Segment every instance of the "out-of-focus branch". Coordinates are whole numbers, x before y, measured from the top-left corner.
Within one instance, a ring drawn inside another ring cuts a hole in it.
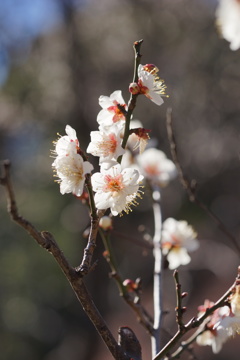
[[[154,357],[159,351],[161,347],[161,340],[160,335],[162,324],[163,304],[162,297],[162,293],[163,285],[162,287],[163,271],[163,259],[161,246],[162,226],[162,218],[161,207],[160,203],[161,199],[160,189],[156,186],[153,190],[153,204],[154,222],[155,232],[154,230],[153,245],[154,265],[153,288],[153,296],[154,318],[154,324],[153,326],[154,330],[153,334],[151,338],[152,350],[152,356]]]
[[[143,248],[152,250],[153,249],[153,245],[152,241],[150,241],[140,238],[133,237],[115,230],[112,230],[112,235],[115,235],[121,238],[122,239],[126,239],[128,241],[133,243],[138,246]]]
[[[46,231],[40,232],[27,220],[22,217],[18,212],[15,196],[10,176],[10,162],[7,160],[3,162],[3,174],[0,178],[0,184],[5,187],[7,196],[7,205],[9,214],[13,221],[20,225],[24,230],[28,232],[30,236],[34,238],[38,244],[52,254],[58,264],[68,280],[75,293],[85,312],[97,330],[110,352],[116,360],[129,360],[129,358],[122,350],[114,338],[101,315],[95,305],[83,281],[82,276],[79,276],[79,272],[71,266],[56,242],[52,234]]]
[[[151,317],[146,310],[142,305],[140,301],[139,293],[137,293],[133,288],[132,291],[133,297],[129,292],[127,286],[123,285],[123,280],[119,272],[114,256],[113,251],[110,240],[108,231],[104,232],[104,231],[100,229],[99,232],[101,236],[106,252],[105,257],[111,269],[111,276],[116,282],[119,289],[120,295],[125,301],[132,309],[135,313],[139,322],[140,322],[150,335],[154,334],[153,333],[153,321]]]
[[[172,117],[172,109],[168,108],[167,113],[166,120],[168,137],[170,145],[172,157],[177,169],[180,181],[187,193],[190,201],[195,203],[211,217],[215,222],[218,226],[221,231],[228,237],[236,249],[240,256],[240,246],[235,238],[229,231],[220,219],[199,199],[196,193],[196,181],[189,181],[184,174],[180,163],[178,158],[177,147],[175,138],[173,130]]]
[[[226,305],[226,301],[228,298],[232,293],[236,286],[240,284],[240,265],[238,269],[238,274],[236,279],[233,284],[221,298],[211,307],[206,309],[206,310],[202,315],[197,318],[192,318],[186,325],[182,325],[181,328],[179,328],[177,332],[172,338],[164,347],[154,358],[153,360],[161,360],[165,358],[176,345],[180,340],[183,336],[185,334],[190,330],[199,327],[203,322],[206,319],[217,309]]]

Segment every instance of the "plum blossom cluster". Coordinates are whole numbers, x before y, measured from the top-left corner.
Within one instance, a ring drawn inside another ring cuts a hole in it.
[[[197,336],[197,341],[198,345],[205,346],[211,346],[213,353],[217,354],[221,350],[224,343],[230,338],[237,334],[240,334],[240,285],[236,285],[235,292],[232,296],[229,301],[229,306],[225,306],[218,309],[214,311],[212,315],[206,319],[203,325],[204,330],[201,335]],[[205,300],[204,305],[199,307],[199,317],[209,308],[215,304],[209,300]]]
[[[240,46],[240,0],[219,0],[219,5],[216,11],[217,23],[223,38],[230,42],[230,50],[238,50]]]
[[[172,218],[168,218],[163,222],[162,231],[162,250],[167,259],[169,269],[175,269],[181,265],[187,265],[191,260],[189,253],[198,249],[199,243],[197,239],[196,240],[197,235],[191,226],[185,221],[178,221]]]
[[[99,125],[99,130],[90,132],[91,140],[86,151],[95,156],[99,157],[100,172],[96,172],[92,177],[92,184],[95,195],[94,199],[97,208],[102,210],[110,208],[112,215],[116,216],[124,211],[127,213],[131,211],[131,207],[137,205],[137,198],[141,197],[140,185],[143,179],[138,170],[133,168],[123,167],[118,162],[118,158],[122,156],[125,152],[122,146],[122,139],[125,128],[125,113],[128,109],[120,90],[114,91],[110,96],[100,96],[99,100],[99,104],[102,108],[97,116],[97,121]]]
[[[176,168],[172,161],[168,159],[162,151],[152,148],[145,150],[149,137],[149,130],[143,128],[142,123],[131,119],[127,148],[130,150],[130,154],[121,146],[125,129],[128,107],[124,100],[120,90],[116,90],[109,96],[100,96],[99,104],[102,108],[96,117],[99,126],[97,131],[92,131],[90,135],[91,139],[86,152],[99,158],[100,171],[93,174],[91,178],[93,191],[96,193],[94,198],[96,207],[101,210],[109,209],[114,216],[122,213],[131,211],[131,207],[138,204],[137,200],[141,195],[140,187],[144,177],[153,185],[166,186],[176,175]],[[84,161],[82,152],[74,129],[66,125],[66,135],[59,138],[55,144],[55,152],[56,158],[52,165],[59,180],[61,194],[72,193],[81,197],[84,187],[85,175],[91,173],[93,167],[88,161]],[[148,64],[138,66],[138,77],[137,90],[138,95],[143,94],[160,106],[163,102],[162,96],[165,92],[165,85],[158,75],[158,68],[154,65]],[[134,152],[139,147],[139,156]],[[118,162],[123,157],[122,166]]]
[[[59,179],[57,180],[60,184],[60,190],[61,194],[72,193],[77,196],[81,196],[83,192],[85,181],[85,175],[90,173],[94,169],[91,163],[83,160],[83,158],[80,154],[80,147],[79,142],[76,135],[76,132],[71,126],[67,125],[65,130],[67,135],[60,137],[55,143],[55,149],[53,153],[56,157],[52,165],[56,174]]]

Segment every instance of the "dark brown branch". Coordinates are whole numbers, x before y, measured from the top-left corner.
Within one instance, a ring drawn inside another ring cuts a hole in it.
[[[13,188],[10,177],[10,162],[6,160],[3,163],[3,175],[0,179],[0,184],[4,186],[6,190],[8,211],[11,218],[15,222],[28,232],[31,237],[34,238],[37,243],[51,253],[65,275],[74,291],[85,312],[97,330],[102,339],[113,356],[117,360],[129,360],[129,357],[125,355],[111,333],[104,320],[95,305],[84,283],[82,278],[79,274],[69,263],[57,244],[52,234],[46,231],[40,232],[27,220],[19,215],[16,202]]]
[[[130,360],[142,360],[141,347],[141,346],[136,336],[132,330],[128,327],[121,327],[119,330],[119,344],[125,353],[129,356]]]
[[[96,241],[98,230],[99,218],[95,219],[91,218],[91,226],[87,245],[84,250],[84,254],[81,265],[77,268],[76,267],[76,271],[80,273],[82,275],[87,275],[91,269],[92,267],[92,258],[96,245]]]
[[[128,290],[126,286],[123,285],[123,280],[118,270],[113,251],[109,237],[109,233],[104,231],[101,229],[99,230],[104,246],[106,250],[106,254],[105,257],[111,269],[111,277],[115,280],[119,290],[120,294],[125,301],[132,309],[135,313],[139,322],[147,331],[151,336],[154,332],[153,325],[153,320],[146,310],[142,305],[140,301],[139,293],[135,290],[132,291],[132,295]]]
[[[183,326],[184,328],[183,317],[183,313],[185,312],[186,308],[182,306],[182,301],[183,295],[181,289],[181,285],[179,281],[178,271],[176,269],[173,274],[175,282],[176,288],[177,305],[176,310],[176,319],[178,326],[178,327],[180,330]]]
[[[136,105],[138,94],[135,95],[131,94],[130,99],[128,103],[128,109],[126,114],[125,117],[126,118],[125,129],[122,143],[122,147],[125,149],[129,135],[129,130],[131,117],[136,106]],[[138,40],[140,41],[135,41],[133,46],[135,55],[134,65],[134,69],[133,82],[137,83],[138,79],[138,67],[140,63],[141,57],[140,51],[143,40]]]
[[[169,140],[172,157],[177,169],[180,181],[187,193],[190,201],[195,203],[213,219],[218,226],[221,231],[228,237],[236,249],[240,256],[240,246],[235,238],[229,231],[223,223],[198,197],[196,193],[196,181],[189,181],[184,174],[180,163],[178,158],[177,147],[175,138],[173,130],[172,117],[172,109],[169,108],[167,111],[166,123],[167,127],[168,138]]]

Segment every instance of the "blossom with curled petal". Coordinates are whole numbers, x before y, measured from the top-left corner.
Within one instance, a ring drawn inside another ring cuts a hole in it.
[[[240,0],[220,0],[219,5],[216,11],[217,23],[219,27],[222,34],[223,38],[230,42],[230,50],[236,50],[240,48]]]
[[[55,144],[55,150],[52,152],[54,153],[58,156],[63,156],[67,155],[72,152],[76,154],[79,149],[79,142],[76,135],[76,131],[69,125],[67,125],[65,129],[65,131],[67,135],[63,136],[60,136],[58,140],[54,142]]]
[[[136,161],[141,171],[145,178],[149,180],[151,183],[160,185],[161,186],[166,186],[172,179],[176,177],[177,173],[176,168],[174,164],[171,160],[167,159],[166,155],[160,150],[153,148],[149,148],[141,154],[136,157]]]
[[[166,96],[165,92],[166,86],[163,80],[159,78],[158,73],[158,68],[154,65],[150,64],[142,65],[140,64],[138,67],[138,82],[130,84],[129,91],[134,94],[144,94],[148,98],[158,105],[162,105],[164,101],[163,102],[162,96]]]
[[[179,266],[188,264],[191,260],[191,259],[188,253],[194,251],[199,247],[199,243],[196,238],[197,234],[189,224],[185,221],[178,221],[172,218],[168,218],[163,222],[162,227],[162,250],[164,255],[166,255],[169,265],[169,269],[175,269]]]
[[[99,157],[99,164],[104,166],[105,170],[117,163],[117,158],[124,154],[125,150],[121,147],[122,141],[122,137],[123,127],[118,124],[115,124],[110,127],[102,129],[99,131],[92,131],[90,135],[91,137],[91,141],[88,146],[86,152]]]
[[[117,164],[108,170],[101,169],[101,173],[94,173],[91,178],[92,182],[93,189],[96,193],[94,198],[97,209],[106,209],[110,208],[112,215],[116,216],[124,211],[128,214],[131,210],[131,206],[137,205],[137,197],[141,197],[139,192],[140,183],[144,177],[135,169],[129,168],[121,169],[121,165]]]
[[[99,99],[99,104],[102,108],[97,117],[97,122],[99,123],[100,127],[108,127],[120,121],[125,121],[125,117],[123,112],[119,109],[119,105],[125,110],[127,110],[127,106],[125,103],[124,99],[123,99],[121,90],[118,90],[113,92],[110,96],[110,97],[101,95]]]
[[[89,173],[93,170],[93,166],[88,161],[84,161],[82,157],[79,153],[80,151],[79,142],[76,135],[76,132],[71,126],[67,125],[65,130],[67,135],[60,137],[55,143],[55,150],[52,152],[57,156],[52,164],[55,174],[59,179],[56,181],[60,183],[60,190],[61,194],[72,193],[77,196],[81,196],[83,192],[85,181],[85,175]]]
[[[52,165],[55,170],[56,175],[59,179],[58,181],[60,184],[60,190],[61,194],[72,193],[77,196],[81,196],[83,192],[85,181],[85,175],[89,173],[94,169],[91,163],[83,160],[82,156],[76,153],[72,152],[71,154],[63,156],[58,156],[55,160]]]

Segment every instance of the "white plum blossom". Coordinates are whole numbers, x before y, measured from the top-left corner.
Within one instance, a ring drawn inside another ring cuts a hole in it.
[[[204,322],[201,327],[206,329],[202,334],[197,337],[197,343],[202,346],[206,346],[207,345],[212,346],[212,350],[215,354],[221,351],[223,345],[228,339],[236,334],[240,334],[240,316],[233,313],[233,304],[231,299],[230,302],[230,306],[224,306],[215,310]],[[214,305],[214,303],[206,299],[204,305],[199,307],[200,313],[199,311],[198,317],[205,313],[206,310]],[[238,288],[235,294],[232,298],[233,299],[235,295],[238,297]]]
[[[176,168],[174,164],[171,160],[167,159],[166,155],[160,150],[153,148],[149,148],[141,154],[136,157],[136,161],[139,166],[144,177],[154,184],[162,186],[166,186],[169,182],[171,180],[176,177],[177,173]]]
[[[63,156],[67,155],[72,152],[77,153],[78,148],[79,150],[79,142],[76,135],[76,131],[69,125],[67,125],[65,129],[65,131],[67,135],[63,136],[60,137],[55,143],[55,149],[54,153],[58,154],[56,155],[59,156]]]
[[[228,306],[224,306],[215,310],[212,315],[207,318],[202,325],[203,330],[206,327],[205,331],[197,337],[197,344],[201,346],[211,346],[214,354],[219,353],[222,348],[222,345],[226,342],[229,337],[229,334],[227,330],[224,326],[219,326],[220,322],[229,317],[230,310]],[[214,302],[208,301],[210,300],[205,300],[204,305],[200,306],[199,309],[198,317],[204,314],[206,310],[214,305]]]
[[[110,128],[102,129],[99,131],[92,131],[90,135],[91,137],[91,141],[88,146],[86,152],[99,157],[99,164],[104,166],[105,170],[117,163],[117,158],[124,154],[125,150],[121,147],[122,141],[122,135],[123,127],[117,124],[113,124]]]
[[[101,95],[99,99],[99,104],[102,108],[97,117],[97,121],[99,124],[101,129],[103,127],[108,127],[118,122],[125,122],[125,117],[121,110],[117,106],[120,105],[126,110],[127,110],[127,106],[124,101],[121,90],[115,90],[110,96],[110,97]]]
[[[158,69],[155,65],[150,64],[142,65],[140,64],[138,67],[138,81],[139,82],[130,84],[129,90],[134,94],[143,94],[148,98],[158,105],[162,105],[164,101],[163,102],[162,96],[166,96],[165,94],[166,86],[163,80],[159,78],[157,74],[159,70]]]
[[[191,259],[188,253],[194,251],[199,247],[199,243],[196,238],[197,234],[189,224],[185,221],[178,221],[172,218],[168,218],[163,222],[162,229],[162,249],[164,256],[165,254],[169,263],[169,269],[175,269],[179,266],[188,264],[191,260]]]
[[[219,0],[219,5],[216,11],[217,23],[224,39],[230,42],[230,49],[235,50],[239,49],[240,45],[240,0]]]
[[[147,145],[149,139],[149,135],[147,134],[151,131],[146,129],[144,129],[142,123],[138,120],[131,120],[130,125],[130,134],[127,141],[127,146],[133,151],[134,151],[139,148],[139,152],[141,155],[145,149]]]
[[[77,196],[81,196],[83,192],[85,181],[85,175],[89,173],[93,170],[93,166],[88,161],[84,161],[82,157],[78,152],[80,151],[79,142],[76,136],[76,131],[71,127],[67,124],[66,129],[67,135],[60,137],[55,143],[55,150],[52,152],[57,155],[52,165],[56,174],[59,179],[56,181],[60,183],[60,190],[61,194],[72,193]]]
[[[121,169],[121,165],[117,164],[108,170],[101,169],[101,173],[94,173],[92,176],[92,182],[93,190],[96,192],[95,197],[95,204],[98,209],[106,209],[110,208],[112,215],[116,216],[124,211],[128,214],[131,210],[131,205],[135,206],[139,203],[136,202],[137,197],[141,197],[139,193],[140,182],[142,181],[143,177],[136,169],[129,168]]]
[[[227,337],[231,337],[235,335],[236,334],[240,334],[240,317],[238,316],[234,316],[234,314],[231,314],[228,316],[223,317],[218,323],[217,322],[213,329],[214,330],[218,332],[225,332],[227,333]]]

